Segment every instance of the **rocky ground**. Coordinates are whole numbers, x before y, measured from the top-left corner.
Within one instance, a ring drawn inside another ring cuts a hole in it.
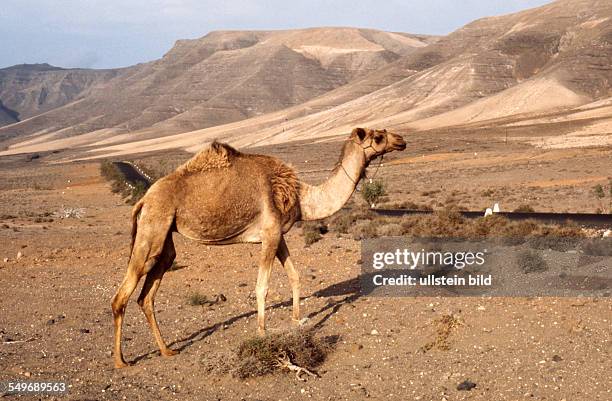
[[[178,267],[165,275],[155,306],[164,336],[180,354],[171,358],[160,357],[144,318],[133,298],[127,309],[124,346],[127,359],[137,364],[119,371],[112,368],[112,320],[109,302],[125,272],[129,245],[129,205],[109,191],[109,184],[100,177],[97,163],[48,164],[46,159],[27,162],[17,157],[0,159],[0,366],[0,380],[62,380],[70,384],[70,392],[58,399],[96,399],[291,400],[295,399],[498,400],[609,400],[612,396],[609,384],[612,306],[608,298],[365,298],[356,291],[361,245],[352,239],[331,234],[307,248],[297,228],[288,237],[289,248],[302,275],[303,312],[317,336],[333,338],[337,345],[317,371],[321,377],[301,383],[289,372],[242,380],[211,370],[210,366],[229,360],[241,343],[256,332],[254,291],[258,245],[239,245],[214,248],[191,242],[175,234]],[[541,159],[540,177],[529,171],[534,161],[499,163],[506,156],[492,153],[490,162],[464,161],[462,174],[460,162],[419,154],[414,148],[395,162],[415,171],[411,178],[391,167],[379,174],[388,181],[392,199],[444,203],[442,195],[424,196],[426,178],[437,187],[459,191],[464,183],[485,181],[494,188],[521,188],[507,197],[531,196],[526,186],[511,186],[512,180],[526,182],[559,180],[567,162],[571,178],[605,175],[594,170],[610,156],[609,150],[593,150],[555,163]],[[272,334],[290,330],[289,286],[283,270],[278,264],[274,267],[268,304],[268,323]],[[596,206],[589,183],[578,185],[543,186],[536,205],[552,202],[545,210],[577,210],[582,202],[590,202],[588,209]],[[224,295],[227,301],[211,306],[191,306],[191,295]],[[480,207],[498,198],[484,199],[475,191],[465,189],[466,206]],[[278,147],[301,171],[305,170],[305,154]],[[310,161],[312,170],[332,163],[320,161]],[[336,150],[324,148],[319,154],[335,154]],[[554,203],[564,192],[568,199]],[[313,174],[315,182],[326,173]],[[493,172],[486,163],[498,164]],[[433,147],[429,153],[442,153]]]

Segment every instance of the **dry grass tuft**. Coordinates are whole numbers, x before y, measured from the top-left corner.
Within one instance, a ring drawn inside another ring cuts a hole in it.
[[[233,377],[244,378],[262,376],[279,370],[278,359],[283,353],[287,355],[292,363],[300,367],[313,370],[322,364],[334,346],[338,338],[317,338],[312,330],[300,330],[278,335],[269,335],[265,337],[254,337],[246,339],[239,347],[234,362],[235,366],[232,370]]]
[[[436,320],[437,325],[435,338],[421,347],[422,352],[426,352],[435,349],[446,351],[450,349],[450,337],[453,331],[458,327],[464,324],[454,315],[447,314]]]
[[[309,246],[317,242],[322,238],[322,234],[329,232],[327,226],[321,221],[308,221],[301,224],[302,232],[306,246]]]
[[[330,230],[345,234],[352,234],[353,238],[357,240],[382,236],[401,236],[427,238],[443,238],[447,237],[470,239],[499,238],[511,238],[521,240],[537,237],[566,238],[582,238],[586,236],[581,228],[575,224],[557,225],[551,225],[539,223],[534,220],[512,221],[504,217],[497,215],[472,219],[465,218],[455,209],[442,210],[426,215],[408,215],[400,218],[379,216],[366,209],[357,208],[350,210],[342,210],[330,218],[327,223]]]

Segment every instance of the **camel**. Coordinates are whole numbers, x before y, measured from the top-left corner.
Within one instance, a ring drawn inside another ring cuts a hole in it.
[[[299,181],[293,169],[278,159],[270,156],[242,153],[226,144],[214,142],[168,175],[155,182],[134,206],[132,212],[132,234],[131,252],[126,274],[112,301],[114,324],[114,364],[117,369],[128,366],[123,356],[121,342],[122,325],[126,306],[140,279],[146,277],[137,302],[144,313],[162,355],[171,356],[177,353],[165,344],[154,313],[154,298],[165,272],[172,264],[176,255],[172,235],[174,231],[205,244],[220,245],[240,243],[262,243],[256,286],[257,316],[258,335],[265,335],[265,303],[271,269],[275,258],[279,259],[288,276],[292,292],[292,321],[300,325],[300,292],[299,275],[292,262],[284,237],[296,221],[318,220],[330,216],[339,210],[349,200],[370,161],[390,151],[406,149],[406,143],[401,136],[384,130],[355,128],[344,144],[340,159],[328,180],[316,187]]]

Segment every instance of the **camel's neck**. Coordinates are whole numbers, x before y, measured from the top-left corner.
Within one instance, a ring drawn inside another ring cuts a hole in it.
[[[303,183],[301,184],[300,195],[301,220],[316,220],[326,218],[341,209],[343,205],[347,202],[354,191],[366,165],[365,155],[361,148],[353,142],[348,141],[343,151],[343,157],[341,163],[334,169],[330,178],[320,185],[314,186]]]

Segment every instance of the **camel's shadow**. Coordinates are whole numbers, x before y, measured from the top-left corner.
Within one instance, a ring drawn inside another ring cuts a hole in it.
[[[329,298],[343,296],[343,298],[336,300],[329,299],[327,303],[319,309],[308,314],[307,316],[310,321],[317,320],[310,327],[314,330],[320,330],[330,318],[335,314],[344,306],[352,303],[365,294],[361,293],[360,288],[360,281],[361,277],[356,277],[329,286],[313,293],[311,297],[324,298]],[[256,310],[252,310],[232,317],[226,320],[201,329],[181,339],[176,340],[169,344],[171,348],[181,352],[208,337],[220,329],[225,329],[240,320],[249,318],[257,314]],[[276,309],[292,306],[291,300],[281,302],[271,305],[266,309]],[[153,351],[139,356],[134,359],[133,363],[158,355],[159,351]]]

